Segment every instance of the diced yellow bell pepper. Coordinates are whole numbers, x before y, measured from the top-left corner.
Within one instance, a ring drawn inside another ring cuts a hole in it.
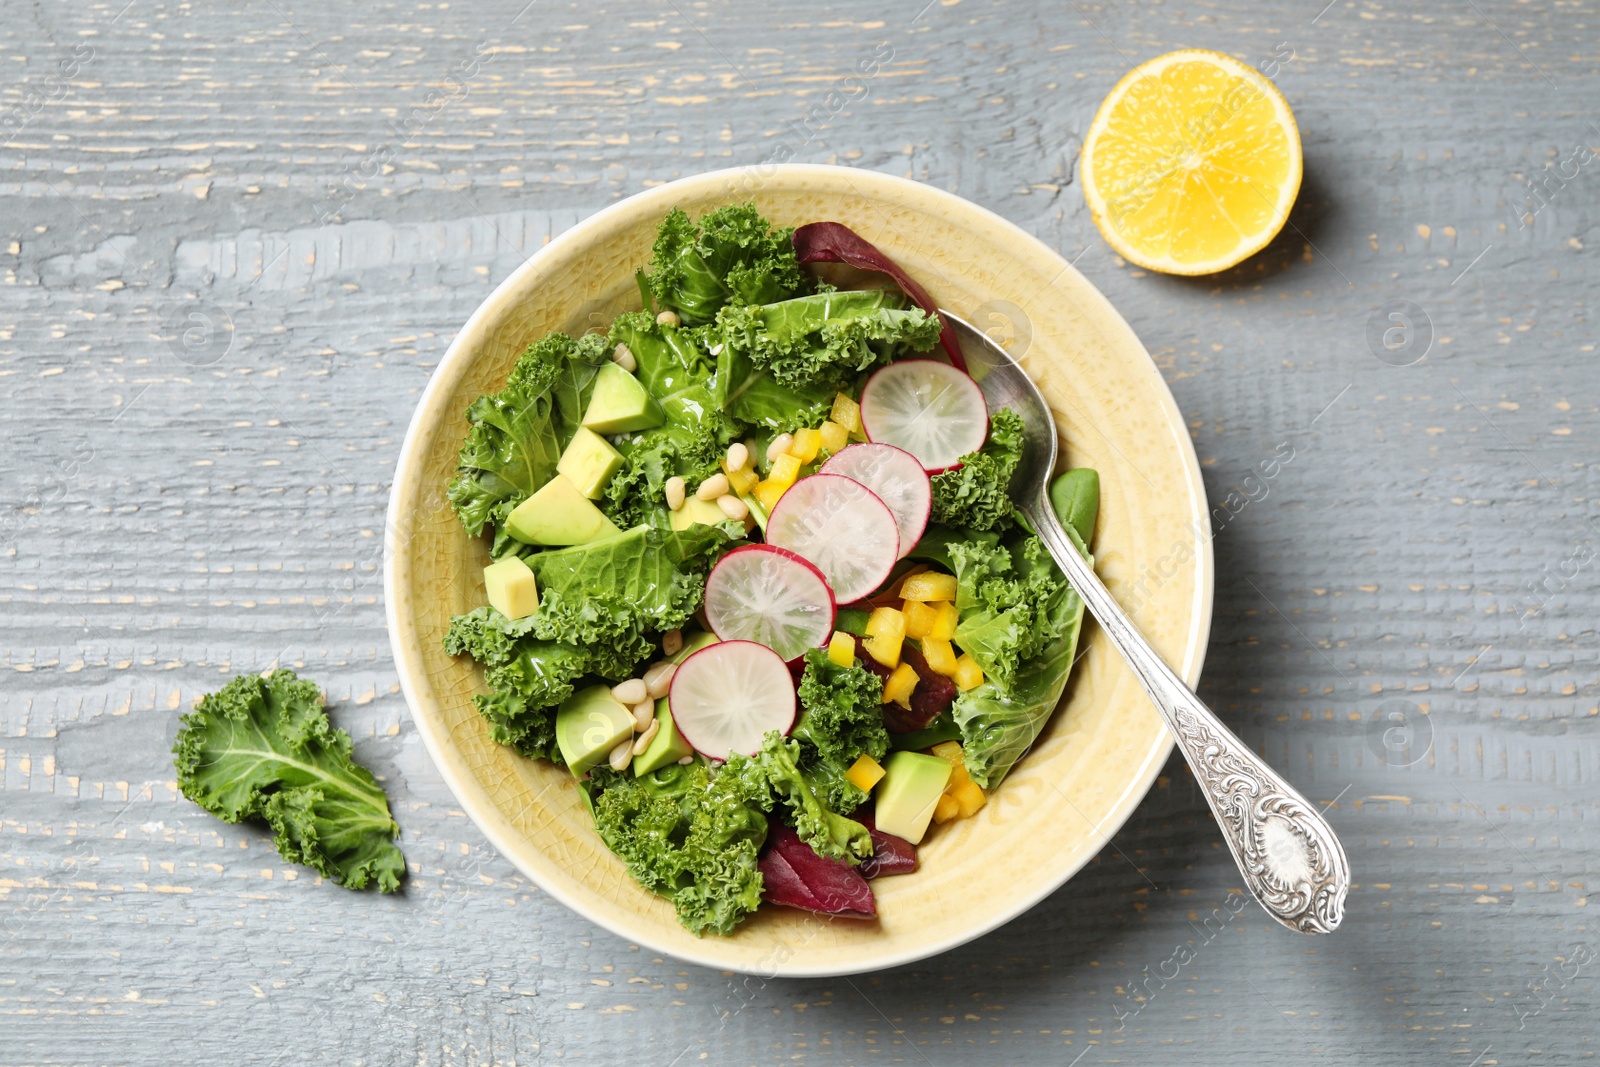
[[[867,637],[863,641],[864,649],[874,660],[886,667],[897,668],[900,664],[900,659],[903,642],[903,637],[893,634]]]
[[[927,637],[937,616],[936,610],[928,605],[919,601],[909,600],[904,602],[906,636],[919,639]]]
[[[743,495],[749,493],[756,487],[760,480],[759,476],[748,467],[726,472],[731,492],[735,495]]]
[[[839,452],[849,441],[849,432],[845,427],[830,419],[823,422],[818,429],[820,434],[822,448],[830,453]]]
[[[859,405],[847,395],[839,392],[835,397],[831,413],[831,421],[844,427],[849,436],[865,440]]]
[[[828,645],[828,658],[835,664],[841,667],[848,668],[853,666],[855,662],[856,643],[854,636],[843,631],[834,631]]]
[[[778,456],[773,462],[769,471],[767,480],[781,482],[788,486],[798,479],[802,461],[794,455],[791,447],[791,452]]]
[[[944,790],[945,795],[953,795],[956,788],[963,783],[970,782],[964,759],[964,752],[959,742],[951,740],[933,746],[931,752],[951,764],[951,773]]]
[[[788,450],[788,455],[795,457],[803,464],[812,462],[816,457],[821,447],[821,433],[814,428],[804,427],[795,431],[793,441]]]
[[[959,801],[947,794],[939,796],[934,809],[933,820],[939,824],[943,824],[959,817],[961,813]]]
[[[984,677],[982,670],[970,654],[963,654],[957,661],[957,667],[953,679],[960,690],[967,691],[977,687],[983,683]]]
[[[934,602],[946,602],[955,600],[957,591],[957,582],[954,575],[929,571],[907,577],[901,585],[900,594],[907,601]]]
[[[885,775],[885,770],[878,762],[868,755],[862,754],[845,773],[845,778],[864,792],[870,792]]]
[[[923,636],[920,642],[921,650],[931,669],[937,673],[949,677],[955,674],[957,667],[957,660],[951,643],[947,640],[941,640]],[[910,613],[908,609],[908,634],[910,630],[909,622]]]
[[[891,607],[880,607],[873,610],[865,626],[865,634],[872,637],[885,636],[892,636],[903,638],[907,630],[905,615],[900,611]]]
[[[982,789],[974,782],[967,780],[950,789],[941,799],[953,799],[959,806],[959,817],[968,818],[986,805],[986,797]]]
[[[926,637],[948,641],[954,639],[959,621],[959,612],[953,603],[946,601],[931,606],[935,614]]]
[[[758,482],[754,491],[756,497],[763,507],[770,513],[781,497],[793,483],[789,483],[768,479]]]
[[[909,664],[901,663],[885,681],[882,703],[896,703],[904,708],[909,708],[911,695],[919,680],[917,673]]]

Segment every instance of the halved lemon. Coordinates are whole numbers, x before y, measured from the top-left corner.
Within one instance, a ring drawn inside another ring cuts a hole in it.
[[[1302,180],[1302,154],[1298,129],[1288,103],[1270,80],[1237,59],[1208,50],[1190,49],[1169,53],[1143,63],[1124,77],[1103,102],[1086,137],[1081,160],[1081,178],[1092,217],[1107,241],[1126,259],[1148,269],[1182,275],[1206,274],[1232,267],[1266,246],[1285,224]]]

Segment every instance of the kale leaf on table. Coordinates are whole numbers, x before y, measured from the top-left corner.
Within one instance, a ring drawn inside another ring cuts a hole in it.
[[[178,783],[183,795],[229,824],[256,817],[271,825],[279,853],[286,861],[304,863],[339,885],[358,890],[374,881],[384,893],[397,891],[406,870],[385,792],[367,769],[353,761],[350,735],[329,723],[319,686],[282,668],[265,677],[245,674],[201,699],[194,711],[184,716],[173,748]]]

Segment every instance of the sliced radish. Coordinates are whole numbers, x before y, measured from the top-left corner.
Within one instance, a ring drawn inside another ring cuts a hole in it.
[[[860,404],[862,424],[870,441],[894,445],[912,454],[928,472],[935,473],[959,466],[961,457],[982,448],[988,433],[988,410],[981,390],[968,374],[948,364],[932,360],[918,359],[893,362],[874,373],[863,388]]]
[[[926,529],[931,509],[931,486],[929,478],[921,463],[909,452],[889,444],[867,443],[851,445],[830,457],[820,468],[820,473],[841,475],[859,482],[881,499],[891,509],[897,524],[901,559],[910,553]]]
[[[704,598],[705,617],[714,633],[724,641],[751,640],[773,649],[787,662],[826,642],[832,632],[835,613],[834,597],[821,571],[792,551],[766,544],[740,547],[723,556],[708,575]]]
[[[838,602],[848,603],[869,594],[887,578],[900,554],[898,524],[889,507],[874,493],[853,478],[821,473],[800,479],[782,495],[768,519],[767,543],[792,551],[816,566],[824,575]]]
[[[673,721],[683,737],[700,753],[715,760],[726,760],[732,752],[753,755],[760,750],[765,733],[774,729],[786,735],[796,720],[796,689],[784,660],[768,646],[744,639],[715,643],[689,656],[674,672],[668,697]]]

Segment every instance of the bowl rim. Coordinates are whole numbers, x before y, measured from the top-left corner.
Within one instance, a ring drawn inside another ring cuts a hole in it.
[[[622,939],[671,958],[714,969],[774,977],[832,977],[875,972],[937,956],[990,933],[1028,911],[1075,876],[1122,827],[1150,789],[1173,748],[1173,737],[1165,727],[1091,834],[1103,837],[1102,845],[1007,908],[954,935],[873,960],[868,967],[808,966],[792,960],[757,973],[717,956],[715,937],[698,940],[692,953],[654,941],[646,927],[622,930],[598,914],[578,895],[544,883],[536,872],[523,867],[498,820],[479,813],[476,782],[451,754],[448,735],[418,712],[423,665],[411,661],[403,640],[397,595],[401,520],[397,487],[424,461],[419,449],[425,420],[449,376],[444,373],[480,343],[488,323],[544,259],[586,241],[615,217],[655,201],[664,213],[683,191],[713,184],[732,190],[743,178],[750,193],[782,174],[849,174],[851,185],[916,188],[917,194],[964,212],[978,212],[1020,242],[1030,244],[1059,264],[1059,277],[1071,273],[1109,321],[1120,325],[1149,368],[1156,384],[1162,425],[1176,427],[1185,485],[1202,534],[1195,555],[1195,586],[1184,650],[1176,672],[1192,687],[1198,683],[1209,641],[1214,595],[1214,562],[1209,510],[1197,455],[1170,387],[1140,339],[1109,299],[1070,262],[1030,233],[991,210],[937,187],[881,172],[824,164],[766,163],[690,174],[630,195],[587,216],[530,255],[483,300],[454,337],[418,399],[400,449],[385,514],[384,545],[385,613],[391,649],[407,709],[442,780],[489,843],[528,879],[571,911]]]

